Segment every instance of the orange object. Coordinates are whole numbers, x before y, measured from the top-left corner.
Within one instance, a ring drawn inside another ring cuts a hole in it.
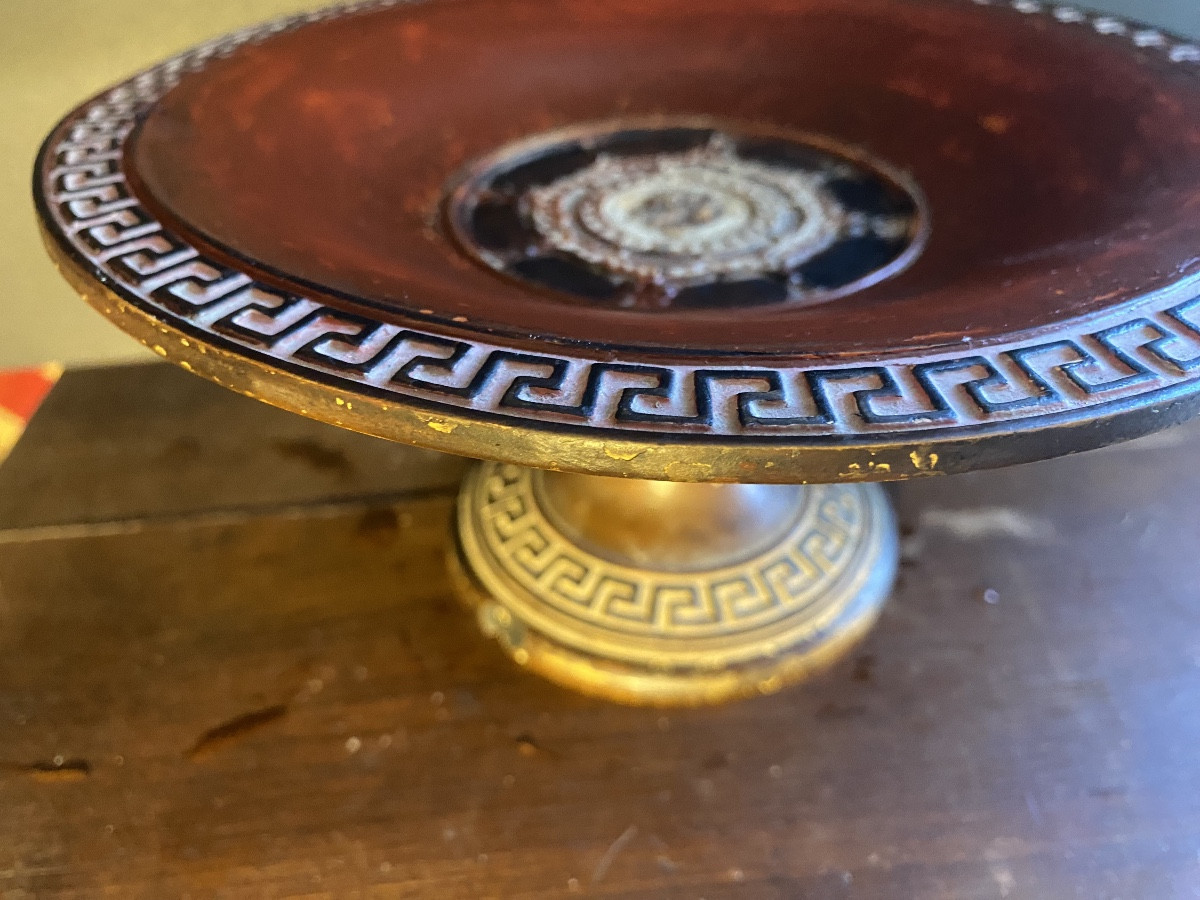
[[[41,367],[0,372],[0,461],[4,458],[16,443],[31,418],[62,373],[62,367],[57,364],[46,364]]]

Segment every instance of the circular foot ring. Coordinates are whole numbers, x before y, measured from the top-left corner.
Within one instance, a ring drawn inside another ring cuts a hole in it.
[[[506,464],[481,463],[467,476],[459,497],[452,569],[459,593],[476,612],[480,625],[519,663],[570,688],[621,702],[663,706],[698,706],[779,690],[838,660],[873,624],[894,582],[898,556],[896,526],[885,492],[876,485],[755,486],[751,485],[681,485],[548,473]],[[632,534],[626,548],[615,543],[603,528],[622,513],[637,518],[641,506],[652,533]],[[762,509],[771,513],[770,527],[760,526]],[[702,554],[689,560],[687,547],[704,547]],[[776,491],[767,499],[746,491]],[[722,553],[712,550],[724,538]]]

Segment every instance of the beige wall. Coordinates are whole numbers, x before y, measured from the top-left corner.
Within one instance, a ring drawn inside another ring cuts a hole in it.
[[[325,4],[320,0],[17,0],[0,0],[0,307],[0,367],[56,360],[72,364],[141,357],[141,348],[79,302],[48,263],[38,241],[28,190],[33,158],[42,138],[64,112],[91,94],[152,62],[198,41],[269,17]],[[1144,19],[1153,24],[1200,36],[1200,0],[1092,0],[1092,7]]]
[[[0,0],[0,368],[52,360],[76,363],[141,357],[143,349],[81,303],[57,275],[39,244],[29,192],[33,160],[42,139],[64,112],[94,93],[153,62],[197,42],[258,21],[294,11],[327,5],[319,0]]]

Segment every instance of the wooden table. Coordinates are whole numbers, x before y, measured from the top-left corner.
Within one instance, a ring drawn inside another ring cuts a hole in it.
[[[563,691],[513,667],[449,596],[442,563],[451,501],[463,462],[324,427],[236,396],[164,365],[68,372],[0,472],[0,897],[355,897],[510,898],[582,895],[615,898],[1069,898],[1141,900],[1200,897],[1200,426],[1182,429],[1109,451],[1003,471],[906,484],[894,490],[907,536],[902,583],[880,626],[854,656],[816,684],[716,710],[665,713],[607,705]]]

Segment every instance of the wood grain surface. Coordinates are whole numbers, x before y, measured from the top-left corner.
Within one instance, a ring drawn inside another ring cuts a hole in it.
[[[481,636],[448,593],[442,564],[449,510],[461,463],[310,423],[223,391],[163,365],[68,373],[0,473],[0,897],[621,898],[997,898],[1151,900],[1200,897],[1200,480],[1194,471],[1200,427],[1185,428],[1117,449],[1004,471],[906,484],[894,490],[905,528],[906,560],[901,587],[869,641],[827,677],[794,691],[721,709],[672,713],[620,708],[573,695],[520,671]]]

